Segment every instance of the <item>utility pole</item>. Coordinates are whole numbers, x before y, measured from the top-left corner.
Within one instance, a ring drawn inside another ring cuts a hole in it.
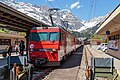
[[[92,47],[92,26],[91,29],[91,36],[90,47]]]

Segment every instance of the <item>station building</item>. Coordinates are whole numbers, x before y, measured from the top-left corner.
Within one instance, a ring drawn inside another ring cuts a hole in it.
[[[26,45],[26,40],[25,36],[23,36],[16,34],[12,34],[0,33],[0,50],[4,50],[8,45],[9,44],[10,44],[14,47],[16,43],[19,45],[21,40],[23,40],[25,43]]]
[[[106,19],[100,26],[96,32],[98,34],[103,35],[107,35],[107,41],[108,45],[107,52],[108,54],[113,56],[119,59],[120,59],[120,5],[118,5],[111,13]]]

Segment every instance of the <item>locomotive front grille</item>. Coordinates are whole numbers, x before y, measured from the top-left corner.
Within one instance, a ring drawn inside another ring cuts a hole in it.
[[[51,49],[39,49],[39,51],[43,51],[48,52],[53,50]]]
[[[47,62],[47,59],[43,58],[40,58],[34,61],[36,62],[34,63],[39,64],[43,64]]]

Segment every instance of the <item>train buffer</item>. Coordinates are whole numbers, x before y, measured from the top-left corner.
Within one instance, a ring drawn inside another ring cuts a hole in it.
[[[91,60],[91,66],[92,70],[91,68],[92,73],[91,71],[92,74],[90,78],[92,78],[89,80],[94,80],[94,78],[100,77],[105,78],[109,78],[107,79],[113,80],[117,73],[116,74],[116,70],[114,66],[114,59],[112,58],[102,58],[96,57],[92,57]]]

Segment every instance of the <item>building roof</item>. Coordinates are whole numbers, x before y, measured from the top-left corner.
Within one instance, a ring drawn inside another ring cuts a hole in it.
[[[25,38],[25,36],[23,36],[16,34],[10,34],[0,33],[0,37],[5,38]]]
[[[100,26],[97,30],[96,33],[99,34],[105,35],[106,33],[106,31],[110,31],[110,33],[117,31],[115,30],[120,30],[120,3],[113,11],[106,19]]]
[[[20,31],[24,32],[32,28],[33,27],[44,26],[48,26],[48,25],[41,22],[35,19],[30,17],[25,14],[20,12],[15,9],[11,8],[11,7],[4,4],[0,2],[0,27],[2,27],[17,31]]]

